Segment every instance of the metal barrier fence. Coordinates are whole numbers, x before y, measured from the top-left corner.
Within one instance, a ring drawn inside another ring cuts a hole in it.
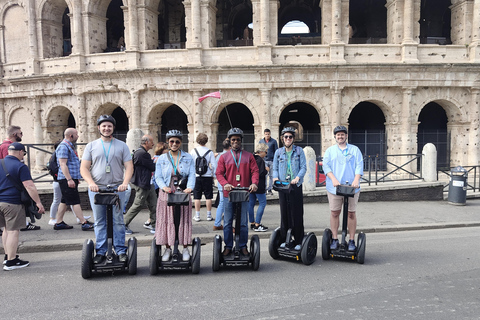
[[[409,181],[410,180],[422,180],[423,178],[420,172],[415,172],[408,169],[408,166],[418,160],[421,168],[422,154],[400,154],[396,155],[386,155],[364,156],[364,174],[361,181],[368,183],[368,185],[374,184],[376,185],[380,182]],[[316,183],[317,187],[324,186],[325,184],[324,177],[325,177],[322,164],[322,157],[317,157],[317,168]],[[403,163],[399,165],[388,159],[407,157],[408,159]],[[415,164],[410,166],[416,168]],[[390,170],[385,170],[388,168],[393,168]]]
[[[476,166],[463,166],[463,168],[467,170],[467,191],[470,190],[474,192],[478,190],[480,190],[480,173],[480,166],[478,165]],[[437,173],[437,180],[441,180],[441,175],[443,174],[447,176],[449,181],[452,175],[451,170],[449,171],[442,170],[438,170]],[[448,191],[449,183],[446,183],[446,185],[444,185],[444,191]],[[473,180],[469,179],[470,176],[473,171]],[[472,183],[468,183],[469,180],[473,181],[473,185]],[[449,168],[453,170],[454,167]]]

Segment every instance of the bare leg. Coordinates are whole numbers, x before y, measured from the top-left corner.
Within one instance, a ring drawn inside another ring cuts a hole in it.
[[[356,213],[355,211],[349,211],[348,214],[348,222],[347,224],[349,232],[350,238],[350,240],[354,240],[355,238],[356,228],[357,224]]]
[[[337,210],[339,211],[331,211],[330,222],[331,229],[332,233],[332,238],[334,239],[338,239],[339,218],[339,217],[341,210]]]

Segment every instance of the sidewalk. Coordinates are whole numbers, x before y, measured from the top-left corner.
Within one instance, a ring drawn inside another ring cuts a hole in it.
[[[357,210],[358,226],[357,231],[363,231],[367,233],[427,229],[480,226],[480,198],[477,198],[480,194],[469,194],[466,206],[458,206],[450,204],[446,201],[396,201],[362,202],[362,195]],[[47,212],[43,218],[35,223],[42,228],[38,231],[28,231],[20,232],[20,243],[19,252],[36,252],[51,251],[80,250],[85,239],[94,239],[94,231],[81,231],[80,225],[76,224],[76,219],[70,211],[65,214],[65,222],[74,226],[73,230],[63,230],[55,231],[52,226],[48,226],[49,212]],[[329,212],[328,203],[305,203],[304,223],[306,232],[313,231],[317,236],[321,236],[325,228],[329,227]],[[268,238],[272,230],[280,224],[279,205],[275,203],[276,193],[274,197],[268,195],[268,203],[261,223],[270,228],[267,232],[257,232],[249,231],[249,236],[255,233],[262,238]],[[206,209],[202,206],[200,223],[193,221],[193,237],[200,237],[203,243],[210,243],[217,233],[223,236],[223,232],[212,231],[214,221],[206,221]],[[148,216],[148,211],[144,210],[129,224],[140,246],[150,246],[153,235],[146,229],[142,227]],[[84,215],[92,215],[92,211],[84,211]],[[212,213],[215,217],[215,207]]]

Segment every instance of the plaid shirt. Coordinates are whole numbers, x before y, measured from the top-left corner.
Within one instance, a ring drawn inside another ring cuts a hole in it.
[[[61,168],[59,159],[67,159],[67,166],[69,170],[70,176],[74,179],[81,179],[80,170],[80,161],[78,156],[75,151],[71,142],[65,140],[57,147],[56,151],[57,161],[59,168],[58,176],[58,180],[67,179],[63,173]]]

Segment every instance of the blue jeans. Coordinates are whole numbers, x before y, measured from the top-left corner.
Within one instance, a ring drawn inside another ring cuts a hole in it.
[[[225,199],[224,204],[224,236],[225,248],[232,249],[233,247],[233,235],[232,224],[234,215],[233,208],[233,203]],[[247,246],[248,234],[247,220],[248,220],[247,214],[248,208],[248,202],[241,202],[241,217],[240,224],[241,222],[240,232],[240,236],[238,245],[238,249],[241,249]]]
[[[265,166],[270,168],[270,170],[267,176],[268,176],[268,181],[266,185],[266,189],[267,191],[271,191],[273,187],[273,174],[272,176],[273,161],[265,161]]]
[[[251,193],[249,197],[249,217],[250,223],[254,223],[260,224],[267,202],[266,199],[266,195],[265,193],[261,194]],[[257,212],[256,219],[254,213],[254,209],[256,201],[257,198],[259,202],[259,208],[258,206]]]
[[[107,236],[106,213],[106,205],[94,205],[94,197],[96,193],[88,190],[89,197],[95,221],[94,229],[96,240],[96,254],[105,255],[107,251]],[[125,254],[127,249],[125,245],[125,229],[123,213],[123,208],[117,206],[113,206],[113,245],[117,255]],[[118,192],[120,200],[120,204],[123,204],[125,200],[125,192]]]
[[[224,200],[223,191],[221,191],[218,193],[219,197],[219,201],[218,206],[216,211],[216,215],[215,219],[214,226],[219,227],[221,226],[221,223],[222,217],[224,213]]]

